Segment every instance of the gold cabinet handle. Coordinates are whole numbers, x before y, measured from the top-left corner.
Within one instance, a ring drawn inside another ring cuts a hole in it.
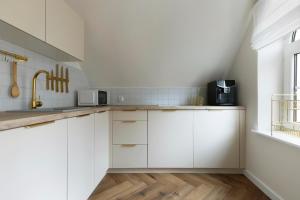
[[[164,109],[160,111],[164,112],[176,112],[178,110],[174,109]]]
[[[134,109],[131,109],[133,110],[127,109],[129,110],[123,110],[123,112],[136,112],[138,110]]]
[[[33,128],[47,125],[55,123],[55,121],[47,121],[49,122],[45,122],[33,124],[32,124],[24,127],[27,128]]]
[[[96,113],[104,113],[108,111],[106,111],[99,111]]]
[[[76,118],[80,118],[92,115],[90,114],[84,114],[82,115],[76,116]]]
[[[132,148],[138,146],[134,144],[124,144],[120,146],[123,146],[121,147],[128,148]]]
[[[122,121],[122,123],[134,123],[138,122],[133,120],[130,120],[126,121]]]

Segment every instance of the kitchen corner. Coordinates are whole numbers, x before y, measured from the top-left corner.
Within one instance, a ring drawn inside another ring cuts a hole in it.
[[[153,0],[134,1],[88,0],[0,0],[0,192],[0,200],[155,200],[162,199],[200,200],[231,199],[237,200],[252,199],[264,200],[271,199],[299,200],[299,149],[284,142],[277,142],[287,136],[290,142],[300,138],[300,101],[298,97],[300,74],[300,22],[300,0],[283,0],[279,1],[265,0],[196,1],[176,0],[169,1]],[[261,137],[250,130],[253,125],[259,130],[270,130],[267,137]],[[281,136],[275,138],[274,131]]]

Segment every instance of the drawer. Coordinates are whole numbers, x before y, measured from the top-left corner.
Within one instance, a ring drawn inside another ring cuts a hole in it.
[[[113,124],[113,144],[147,144],[147,121],[114,121]]]
[[[113,145],[113,156],[112,154],[113,160],[113,168],[147,168],[147,145],[127,145],[129,146],[123,145]]]
[[[129,120],[133,120],[146,121],[147,119],[147,111],[113,111],[113,120],[118,121]]]

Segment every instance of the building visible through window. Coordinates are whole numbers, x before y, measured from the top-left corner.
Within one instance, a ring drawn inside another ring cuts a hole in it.
[[[295,31],[294,31],[292,35],[292,42],[294,42],[300,40],[300,30],[299,29]]]

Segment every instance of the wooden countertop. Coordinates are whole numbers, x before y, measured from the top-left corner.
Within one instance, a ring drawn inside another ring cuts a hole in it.
[[[16,111],[0,112],[0,130],[6,130],[15,128],[24,127],[35,124],[41,123],[63,119],[84,115],[100,112],[111,111],[116,111],[149,110],[245,110],[245,107],[237,106],[177,106],[168,106],[144,105],[139,106],[112,106],[92,107],[88,107],[77,110],[65,112],[36,112]]]

